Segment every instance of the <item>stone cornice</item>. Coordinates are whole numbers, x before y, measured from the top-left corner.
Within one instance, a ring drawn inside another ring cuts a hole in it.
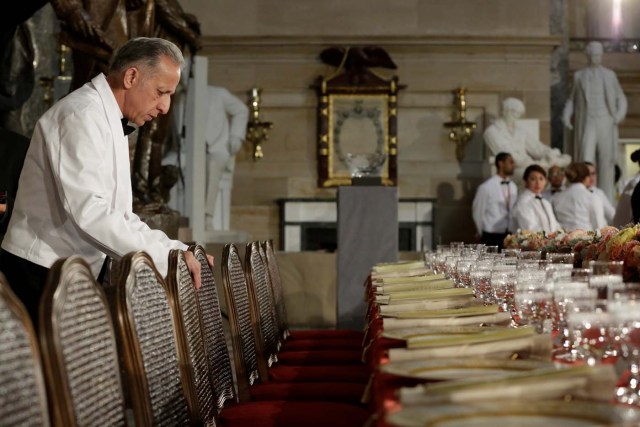
[[[202,55],[229,49],[250,50],[267,48],[271,52],[283,50],[300,52],[309,49],[317,50],[323,47],[338,45],[377,45],[396,50],[408,50],[446,52],[473,51],[484,50],[508,52],[547,53],[560,44],[562,40],[560,36],[454,36],[427,35],[423,36],[240,36],[206,36],[201,39],[203,47]]]

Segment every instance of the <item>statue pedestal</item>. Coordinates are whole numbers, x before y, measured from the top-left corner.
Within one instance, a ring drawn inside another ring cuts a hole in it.
[[[396,187],[369,186],[346,186],[338,188],[338,246],[337,273],[338,277],[337,288],[337,328],[363,330],[367,305],[363,298],[363,285],[374,265],[380,262],[392,262],[398,260],[398,193]]]
[[[178,239],[181,217],[180,213],[174,210],[170,209],[164,205],[159,207],[155,206],[146,206],[138,209],[134,209],[134,211],[140,218],[144,222],[151,228],[161,230],[171,239]]]

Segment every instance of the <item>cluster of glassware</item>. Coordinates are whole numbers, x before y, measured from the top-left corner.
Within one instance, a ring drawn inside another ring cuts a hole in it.
[[[540,251],[523,251],[519,249],[503,249],[500,253],[497,246],[490,246],[453,242],[447,245],[438,245],[435,252],[425,252],[425,263],[435,274],[443,274],[458,287],[472,288],[477,301],[485,305],[497,304],[500,311],[511,313],[511,327],[531,326],[539,333],[550,333],[553,338],[553,358],[560,362],[593,364],[621,360],[629,371],[627,384],[615,390],[618,402],[640,405],[640,283],[623,282],[623,261],[590,261],[587,268],[575,268],[573,253],[544,253]]]

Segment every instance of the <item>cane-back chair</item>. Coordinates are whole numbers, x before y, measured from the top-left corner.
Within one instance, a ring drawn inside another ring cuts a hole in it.
[[[49,416],[44,377],[40,359],[40,353],[37,337],[26,309],[11,290],[4,276],[0,272],[0,331],[0,425],[8,427],[15,427],[27,425],[38,426],[49,426]]]
[[[51,267],[44,293],[40,302],[40,339],[54,426],[126,426],[125,400],[120,375],[120,366],[115,333],[107,298],[103,290],[94,279],[89,265],[77,255],[59,260]]]
[[[177,334],[179,347],[186,355],[186,367],[189,371],[188,377],[192,380],[192,389],[195,394],[199,417],[206,425],[215,425],[214,418],[216,411],[216,406],[205,347],[202,323],[197,302],[196,291],[183,251],[175,249],[170,251],[168,263],[168,274],[166,280],[169,296],[173,301],[176,315],[181,321],[176,323],[181,327]]]
[[[302,346],[289,349],[278,353],[279,343],[277,327],[275,316],[276,311],[270,276],[267,267],[267,258],[263,248],[258,242],[252,242],[246,245],[245,261],[246,273],[249,285],[250,295],[258,313],[258,322],[265,344],[265,351],[269,357],[268,361],[279,360],[281,364],[288,365],[354,365],[363,366],[362,371],[367,370],[364,366],[362,360],[362,349],[359,343],[354,347],[343,346],[335,347],[328,346],[329,341],[323,340],[308,347]],[[363,382],[368,380],[363,378]],[[276,354],[272,354],[275,350]]]
[[[276,398],[290,400],[316,400],[360,403],[364,389],[364,384],[369,377],[367,373],[358,373],[358,366],[340,366],[335,371],[333,366],[284,366],[277,364],[269,368],[263,350],[265,343],[259,324],[258,303],[248,289],[248,285],[240,257],[235,245],[226,245],[223,251],[222,275],[231,331],[239,397],[241,401],[256,400],[272,400]],[[345,382],[342,375],[348,378]],[[355,376],[358,381],[352,381]]]
[[[170,304],[164,281],[160,276],[151,258],[144,251],[126,254],[121,261],[114,292],[118,336],[121,342],[121,349],[126,377],[125,384],[130,395],[136,426],[171,426],[188,425],[199,422],[196,400],[190,386],[191,382],[187,370],[180,368],[187,362],[184,358],[184,353],[178,348],[176,335],[179,329],[176,325],[177,319]]]
[[[215,397],[215,402],[219,411],[223,408],[227,400],[233,401],[235,397],[235,389],[230,357],[224,332],[221,309],[213,273],[209,265],[204,248],[200,245],[196,245],[189,248],[201,265],[201,287],[196,290],[197,301],[202,322],[207,362]]]

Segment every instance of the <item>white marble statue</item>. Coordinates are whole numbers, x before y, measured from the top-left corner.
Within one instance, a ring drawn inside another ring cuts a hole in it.
[[[615,192],[615,166],[618,149],[618,130],[617,126],[625,117],[627,110],[627,101],[614,72],[602,66],[603,48],[601,42],[590,42],[586,47],[585,52],[589,60],[589,65],[575,72],[572,91],[563,111],[563,123],[568,129],[573,130],[573,150],[575,161],[586,161],[596,164],[600,174],[599,185],[610,200],[614,200]]]
[[[205,214],[206,228],[217,230],[229,230],[229,223],[233,174],[235,163],[235,156],[241,147],[245,137],[249,114],[248,107],[239,99],[224,88],[215,86],[208,86],[210,103],[205,136],[207,148],[207,185]]]
[[[514,174],[514,178],[521,179],[524,171],[530,164],[537,164],[546,169],[552,166],[566,167],[571,161],[571,156],[562,153],[556,148],[552,148],[542,143],[523,127],[518,121],[523,115],[525,111],[524,104],[517,98],[507,98],[503,101],[502,116],[495,120],[484,132],[484,140],[491,154],[495,156],[498,152],[506,152],[511,154],[514,160],[516,168]]]

